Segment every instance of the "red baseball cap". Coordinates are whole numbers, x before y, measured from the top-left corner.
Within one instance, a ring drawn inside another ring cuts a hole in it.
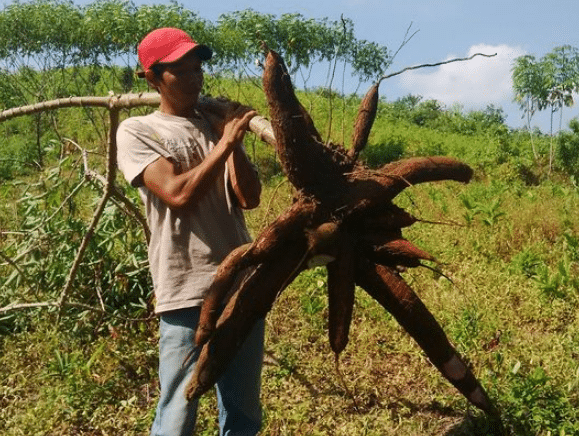
[[[144,71],[148,70],[153,65],[157,63],[170,63],[178,60],[191,50],[196,51],[201,60],[209,60],[212,56],[213,52],[207,45],[199,44],[195,41],[183,30],[176,28],[159,28],[151,32],[145,36],[138,46],[138,56],[143,70],[137,73],[140,77],[144,76]]]

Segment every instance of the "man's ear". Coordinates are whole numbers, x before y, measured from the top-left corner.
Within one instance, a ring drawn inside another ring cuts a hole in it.
[[[158,87],[159,85],[159,78],[152,69],[148,69],[144,71],[145,77],[145,78],[151,87],[152,87],[157,91],[159,91]]]

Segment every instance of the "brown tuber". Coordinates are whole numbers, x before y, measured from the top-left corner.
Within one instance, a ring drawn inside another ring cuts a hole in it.
[[[378,105],[379,95],[378,91],[379,87],[379,83],[375,83],[370,89],[365,96],[361,103],[355,123],[352,141],[352,147],[349,152],[349,155],[354,159],[356,159],[367,143],[372,126],[376,117]]]
[[[432,256],[402,237],[402,229],[415,224],[417,219],[393,203],[393,199],[407,187],[420,183],[448,180],[466,183],[472,178],[472,168],[450,157],[418,157],[396,161],[373,171],[357,161],[357,156],[365,146],[375,117],[378,100],[378,83],[372,87],[361,104],[353,135],[353,146],[349,152],[339,145],[323,143],[310,117],[296,97],[285,64],[277,53],[268,51],[262,83],[268,102],[278,155],[284,172],[297,191],[294,204],[261,233],[252,244],[235,250],[225,260],[217,273],[207,301],[203,304],[200,327],[195,342],[203,347],[187,391],[188,399],[198,398],[216,382],[257,320],[266,316],[278,296],[305,268],[324,264],[328,273],[329,323],[330,346],[337,356],[346,348],[357,284],[391,314],[424,351],[435,366],[471,403],[490,415],[498,415],[484,389],[450,343],[438,322],[397,271],[398,267],[420,267],[421,260],[434,261]],[[219,314],[219,305],[226,306]]]

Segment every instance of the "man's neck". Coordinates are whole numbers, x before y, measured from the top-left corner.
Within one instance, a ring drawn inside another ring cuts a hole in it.
[[[166,99],[165,100],[161,94],[161,102],[158,110],[166,114],[187,118],[191,118],[196,116],[197,106],[197,99],[194,104],[180,105]]]

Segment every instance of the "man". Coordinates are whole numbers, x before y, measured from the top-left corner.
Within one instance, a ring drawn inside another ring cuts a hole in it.
[[[194,348],[194,335],[203,298],[221,261],[236,247],[250,241],[241,210],[258,207],[261,187],[256,171],[244,152],[242,142],[250,119],[257,113],[242,106],[226,117],[220,138],[206,118],[196,107],[203,84],[202,62],[212,58],[210,47],[196,43],[185,31],[173,28],[160,28],[149,33],[138,46],[138,54],[142,69],[140,73],[160,94],[160,107],[150,115],[129,118],[120,124],[117,136],[119,166],[129,183],[138,188],[145,206],[150,229],[149,260],[160,322],[159,365],[160,397],[151,433],[155,435],[191,435],[195,426],[197,402],[186,402],[185,389],[197,358]],[[261,426],[260,384],[263,349],[264,324],[262,319],[257,325],[226,373],[216,384],[221,435],[255,435]]]

